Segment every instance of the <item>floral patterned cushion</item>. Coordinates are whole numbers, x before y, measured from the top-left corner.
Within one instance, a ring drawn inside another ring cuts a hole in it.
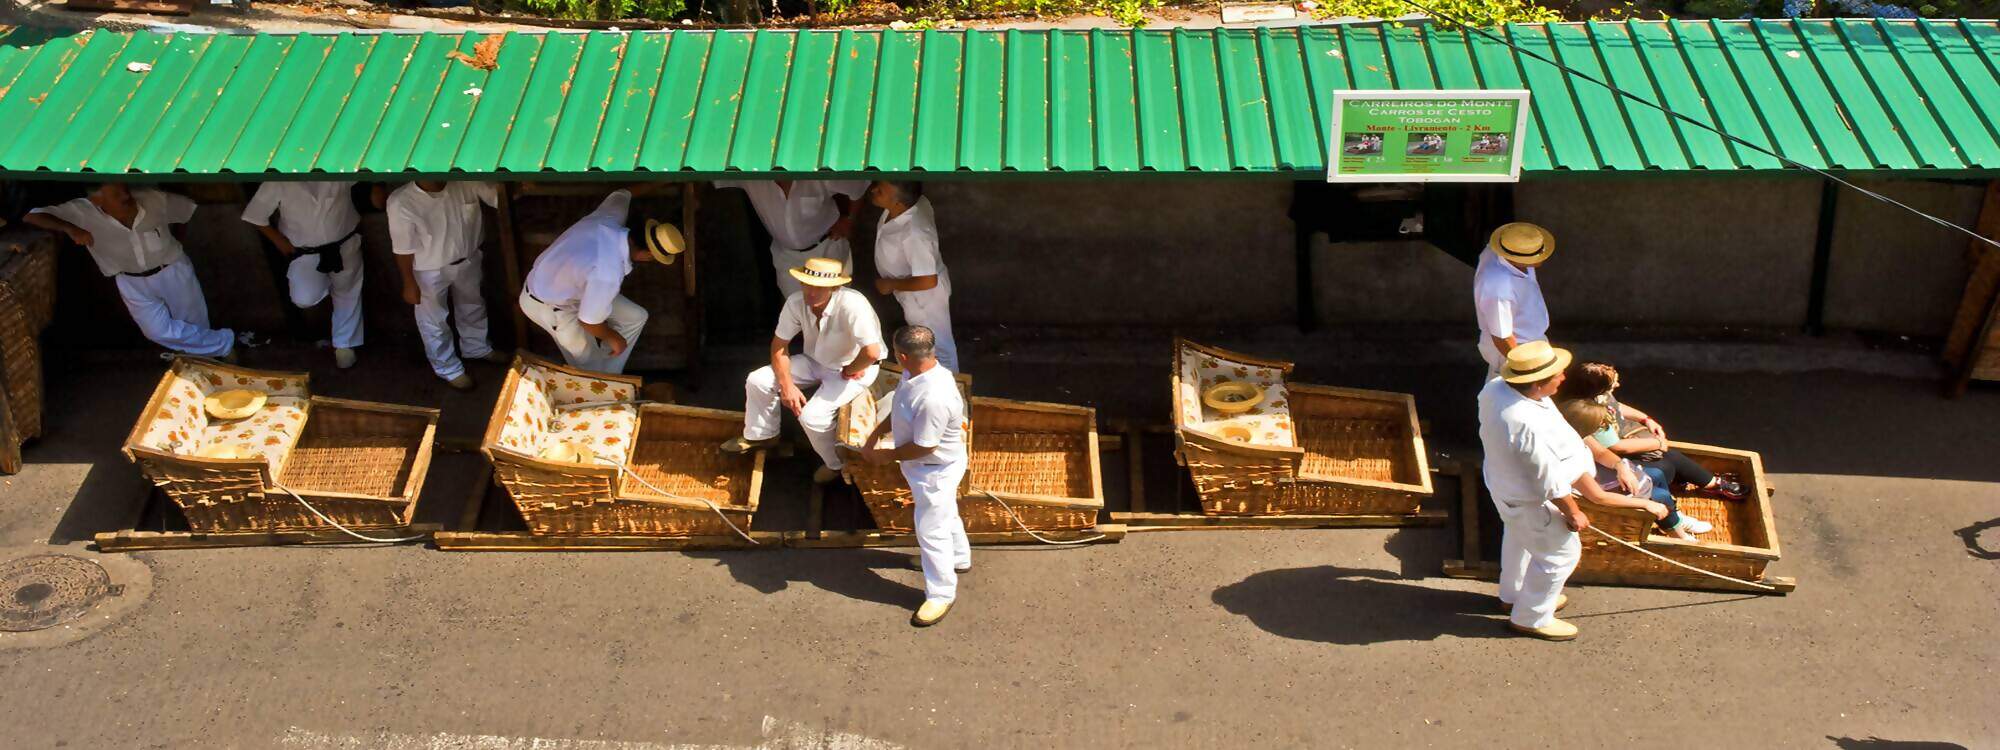
[[[307,415],[307,399],[293,396],[271,396],[263,407],[248,417],[236,420],[211,420],[202,431],[201,447],[219,444],[234,446],[244,451],[264,456],[273,476],[280,474],[289,453],[302,435]]]
[[[140,446],[176,454],[191,455],[202,446],[201,436],[209,421],[203,407],[204,392],[192,379],[175,374],[164,398],[153,414],[147,416],[146,428],[139,441]]]
[[[497,439],[499,446],[529,455],[538,455],[544,448],[550,424],[553,420],[554,410],[550,400],[549,371],[538,367],[528,367],[524,372],[515,388],[513,400],[506,413],[504,423]]]
[[[275,435],[258,432],[254,437],[256,451],[268,457],[274,474],[282,467],[284,456],[296,442],[304,421],[304,404],[309,396],[306,379],[301,376],[278,376],[235,373],[190,360],[177,360],[167,377],[171,382],[164,398],[152,414],[145,415],[146,425],[138,445],[181,455],[193,455],[222,436],[241,434],[244,424],[262,417],[268,422],[257,426],[279,431],[279,443],[268,443],[264,440]],[[213,425],[203,406],[203,400],[213,393],[241,388],[259,391],[269,395],[268,404],[253,417],[228,423],[232,429],[218,429],[222,425]],[[298,419],[287,425],[277,424],[294,411]]]
[[[550,424],[549,439],[579,442],[594,449],[600,457],[616,460],[619,464],[628,463],[637,436],[639,419],[639,407],[629,404],[590,407],[569,411],[558,411]]]
[[[1190,348],[1181,348],[1179,361],[1180,389],[1176,397],[1180,425],[1222,437],[1225,427],[1241,427],[1248,431],[1250,445],[1293,447],[1298,445],[1289,407],[1289,396],[1284,384],[1284,372],[1277,368],[1236,362]],[[1199,394],[1214,385],[1229,382],[1247,382],[1260,385],[1266,396],[1254,407],[1243,414],[1225,415],[1204,405]]]
[[[632,444],[637,436],[638,408],[633,405],[598,406],[577,410],[561,410],[560,406],[605,401],[630,401],[637,397],[637,389],[628,383],[578,376],[530,364],[524,368],[497,440],[499,446],[536,457],[555,440],[572,440],[589,445],[602,455],[624,462],[629,460]]]

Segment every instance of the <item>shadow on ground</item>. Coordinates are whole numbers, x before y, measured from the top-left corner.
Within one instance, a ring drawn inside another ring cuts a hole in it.
[[[1263,631],[1286,638],[1346,645],[1362,645],[1394,641],[1428,641],[1441,637],[1484,638],[1505,636],[1504,621],[1496,613],[1494,597],[1486,594],[1430,588],[1415,580],[1407,580],[1388,571],[1319,566],[1259,572],[1237,583],[1218,588],[1211,599],[1230,613],[1244,616]]]
[[[1886,740],[1878,737],[1858,738],[1827,736],[1835,745],[1843,750],[1966,750],[1963,745],[1947,742]]]
[[[852,599],[900,608],[914,608],[923,601],[923,589],[887,579],[878,570],[905,571],[914,555],[875,549],[855,550],[780,550],[762,554],[748,554],[730,551],[687,553],[690,557],[712,560],[728,569],[734,579],[766,595],[784,591],[795,581]],[[921,575],[914,571],[907,571],[912,578]]]

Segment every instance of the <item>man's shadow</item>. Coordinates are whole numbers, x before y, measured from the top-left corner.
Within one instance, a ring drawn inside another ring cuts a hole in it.
[[[1841,750],[1965,750],[1965,746],[1949,742],[1913,741],[1904,741],[1888,740],[1877,737],[1860,738],[1827,736]]]
[[[1359,645],[1402,640],[1426,641],[1445,636],[1469,638],[1505,637],[1505,620],[1491,595],[1426,587],[1386,571],[1321,566],[1261,572],[1216,590],[1211,599],[1229,612],[1245,616],[1264,631],[1286,638],[1349,645]]]
[[[713,560],[727,568],[735,580],[765,594],[782,592],[793,582],[804,583],[857,600],[902,608],[913,608],[924,600],[923,589],[891,580],[881,575],[882,570],[904,571],[909,577],[920,578],[921,574],[907,567],[913,555],[878,549],[836,550],[786,550],[751,553],[739,551],[689,552],[690,557]]]
[[[1976,523],[1956,531],[1970,554],[1978,559],[1987,560],[2000,560],[2000,549],[1988,549],[1982,537],[1985,532],[2000,530],[2000,518]],[[2000,539],[2000,531],[1996,531],[1994,536]]]

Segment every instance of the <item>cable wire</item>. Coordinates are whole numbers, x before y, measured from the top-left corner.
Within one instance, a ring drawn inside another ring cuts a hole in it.
[[[636,472],[631,471],[625,465],[603,456],[595,456],[596,460],[616,468],[622,476],[629,476],[644,486],[663,496],[676,499],[697,501],[706,505],[734,532],[752,545],[762,544],[732,522],[717,504],[705,498],[686,496],[666,491],[650,482]]]
[[[275,486],[292,497],[319,519],[351,537],[368,542],[389,544],[416,541],[428,538],[429,535],[416,535],[407,537],[389,538],[380,538],[368,536],[355,531],[339,523],[323,513],[313,506],[298,493],[287,486],[276,484]]]
[[[1736,578],[1703,569],[1665,557],[1619,538],[1594,525],[1589,527],[1603,537],[1633,550],[1667,563],[1687,570],[1734,583],[1766,591],[1777,591],[1776,587]]]

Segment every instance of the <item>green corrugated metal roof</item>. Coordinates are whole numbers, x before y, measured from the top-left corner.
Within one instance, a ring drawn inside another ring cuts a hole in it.
[[[1530,88],[1534,93],[1524,166],[1528,171],[1769,170],[1780,162],[1630,102],[1480,35],[1416,25],[1358,24],[1299,28],[1051,31],[721,31],[506,34],[491,72],[448,58],[447,52],[473,53],[482,33],[234,35],[99,32],[70,36],[19,28],[0,38],[0,123],[0,172],[16,175],[488,174],[862,172],[1321,173],[1332,90],[1347,88]],[[1516,25],[1496,30],[1514,42],[1811,166],[1849,170],[1997,170],[2000,162],[2000,21],[1757,20]]]

